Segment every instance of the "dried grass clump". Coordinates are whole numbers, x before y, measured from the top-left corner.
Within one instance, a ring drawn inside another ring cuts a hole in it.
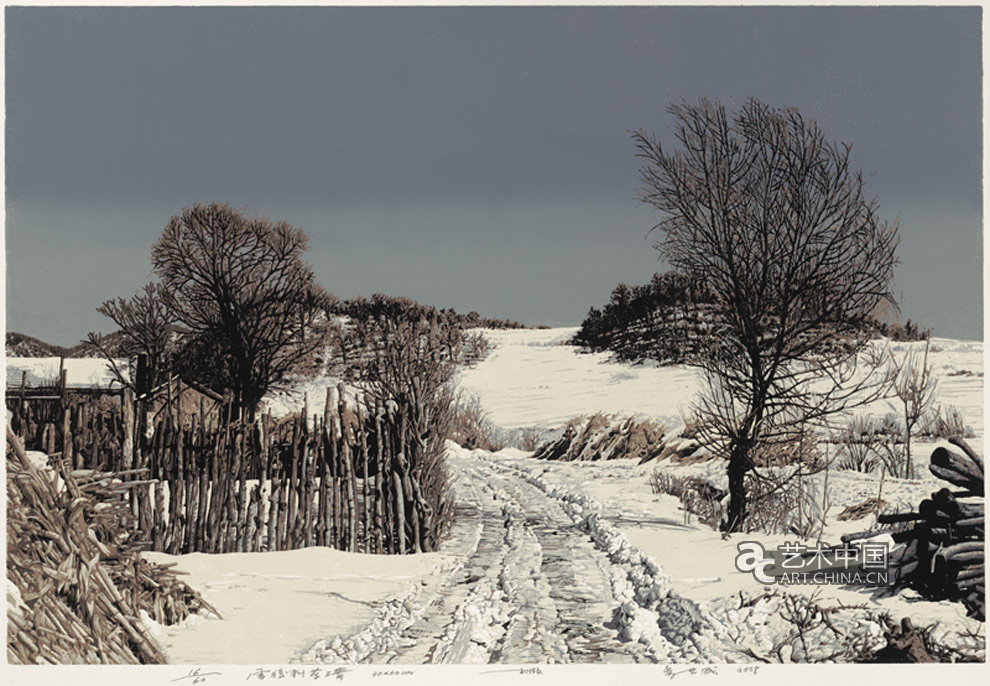
[[[658,468],[651,474],[650,483],[652,492],[657,495],[664,494],[679,498],[687,521],[690,515],[696,515],[699,521],[713,529],[717,529],[719,523],[724,515],[724,500],[726,492],[714,486],[705,479],[695,476],[677,476]]]
[[[7,440],[7,556],[8,630],[7,659],[10,664],[161,663],[166,659],[139,619],[142,610],[162,624],[176,623],[200,608],[212,609],[171,571],[137,556],[138,542],[132,540],[125,528],[130,516],[118,494],[125,485],[90,471],[82,481],[59,465],[60,482],[32,465],[8,427]]]
[[[967,426],[959,410],[950,405],[944,408],[940,406],[923,414],[920,418],[918,430],[918,436],[934,439],[969,438],[974,436],[972,429]]]

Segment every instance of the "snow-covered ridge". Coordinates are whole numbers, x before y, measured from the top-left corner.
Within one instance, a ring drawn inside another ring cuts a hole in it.
[[[543,330],[482,331],[493,345],[488,357],[474,368],[460,370],[456,378],[462,390],[479,398],[482,407],[496,425],[506,430],[534,427],[554,432],[574,417],[599,413],[652,420],[676,432],[682,425],[704,383],[699,370],[684,365],[660,366],[616,362],[608,353],[586,353],[568,344],[577,328],[556,328]],[[984,423],[983,342],[932,338],[928,358],[938,379],[936,406],[955,407],[977,436],[970,442],[981,452]],[[877,341],[900,360],[911,350],[921,351],[925,343]],[[902,413],[897,399],[877,402],[862,411],[879,416]]]

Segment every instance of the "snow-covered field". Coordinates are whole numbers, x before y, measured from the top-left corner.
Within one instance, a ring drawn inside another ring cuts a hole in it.
[[[659,420],[670,429],[679,429],[703,383],[696,369],[682,365],[663,367],[650,363],[634,364],[614,362],[608,353],[586,353],[566,344],[576,332],[577,328],[556,328],[543,330],[487,330],[483,332],[495,347],[481,365],[460,372],[458,382],[462,391],[477,396],[494,423],[504,428],[536,427],[553,430],[574,416],[600,412],[623,415],[638,415]],[[983,386],[983,343],[933,338],[928,360],[938,378],[937,405],[952,406],[959,410],[977,437],[972,444],[982,446],[984,419]],[[879,415],[901,412],[895,400],[880,401],[869,408],[869,413]],[[890,351],[901,360],[911,348],[922,352],[924,343],[889,343]]]
[[[397,663],[698,662],[757,662],[764,658],[823,659],[838,643],[833,633],[809,634],[813,648],[783,647],[794,627],[782,619],[787,600],[769,592],[750,574],[735,570],[737,539],[727,540],[683,511],[677,498],[652,493],[648,478],[657,465],[630,461],[547,463],[512,448],[496,454],[449,445],[450,468],[455,478],[459,517],[450,538],[440,553],[399,557],[360,555],[317,549],[280,553],[170,556],[154,555],[152,559],[174,562],[224,618],[198,617],[179,627],[154,627],[171,661],[181,664]],[[487,359],[457,375],[462,391],[476,395],[494,423],[505,429],[531,427],[553,430],[574,416],[598,411],[655,418],[676,432],[700,385],[694,371],[685,367],[662,368],[612,363],[607,356],[581,353],[564,344],[574,329],[486,332],[495,347]],[[938,635],[948,641],[964,641],[960,633],[978,628],[959,603],[931,603],[908,591],[889,597],[857,588],[791,586],[788,593],[812,597],[821,607],[862,606],[835,613],[833,620],[843,632],[877,648],[884,645],[880,629],[872,617],[882,610],[922,625],[939,622]],[[956,407],[975,434],[971,444],[983,451],[983,344],[935,339],[931,359],[939,376],[938,402]],[[845,532],[868,529],[873,518],[842,522],[835,517],[843,508],[877,495],[880,479],[872,475],[831,471],[824,520],[815,537],[832,544]],[[885,479],[882,499],[909,508],[941,486],[924,470],[917,481]],[[706,462],[687,466],[661,465],[677,475],[702,475],[716,483],[724,479],[722,463]],[[746,535],[771,550],[794,536]],[[321,402],[327,383],[307,385],[310,408]],[[820,475],[808,478],[806,489],[818,495],[825,487]],[[934,444],[920,443],[915,454],[927,456]],[[896,409],[894,405],[869,408],[878,415]]]
[[[60,382],[60,368],[65,370],[67,388],[110,388],[119,385],[109,363],[101,358],[69,358],[47,357],[36,358],[16,357],[5,357],[7,388],[18,388],[23,381],[28,388],[42,386],[57,386]],[[128,370],[124,360],[118,360],[118,370],[127,377]]]
[[[191,615],[181,626],[163,627],[148,621],[171,663],[200,664],[286,664],[295,659],[321,636],[358,633],[375,619],[377,609],[390,600],[404,595],[423,578],[443,574],[455,562],[449,554],[435,553],[404,557],[363,555],[316,547],[275,553],[194,554],[179,556],[146,552],[147,559],[162,564],[176,562],[186,577],[224,617]]]
[[[536,427],[553,430],[574,416],[599,412],[648,416],[660,420],[671,428],[684,424],[681,417],[701,386],[697,372],[686,366],[663,367],[611,363],[606,353],[579,353],[576,348],[565,344],[576,334],[577,328],[557,328],[543,330],[487,330],[483,332],[495,348],[482,363],[459,374],[458,383],[463,392],[477,396],[493,422],[504,428]]]

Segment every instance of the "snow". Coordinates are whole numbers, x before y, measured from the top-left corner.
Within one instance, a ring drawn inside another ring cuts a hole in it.
[[[72,358],[42,357],[36,358],[6,357],[6,375],[8,388],[19,388],[22,382],[23,372],[27,373],[26,382],[28,387],[55,386],[59,384],[59,372],[60,364],[65,364],[67,388],[104,388],[119,387],[119,383],[114,375],[110,365],[106,360],[95,358]],[[128,372],[125,360],[117,360],[118,367],[127,379]]]
[[[148,560],[162,564],[174,563],[185,575],[182,580],[202,593],[205,600],[218,610],[223,619],[192,614],[180,627],[155,627],[170,664],[287,664],[295,661],[321,634],[355,634],[374,620],[378,606],[412,592],[423,578],[443,572],[451,557],[440,553],[404,557],[364,555],[317,547],[273,553],[190,554],[177,556],[151,552],[143,554]]]
[[[698,377],[687,367],[637,366],[615,363],[605,354],[587,354],[561,344],[573,335],[573,329],[530,332],[484,332],[496,346],[492,355],[475,368],[461,371],[461,387],[475,392],[496,425],[513,428],[531,426],[553,429],[572,416],[601,412],[632,415],[660,420],[675,428],[700,387]],[[652,494],[648,481],[657,464],[638,465],[631,461],[547,463],[533,461],[523,454],[497,454],[499,464],[540,481],[550,491],[577,492],[601,505],[594,521],[611,522],[627,543],[646,557],[661,561],[671,589],[705,608],[710,617],[725,614],[738,594],[763,590],[751,575],[735,569],[736,539],[723,540],[720,534],[687,517],[676,497]],[[881,479],[878,475],[830,470],[824,524],[818,531],[821,540],[838,544],[842,534],[871,528],[873,518],[843,522],[835,518],[845,507],[879,495],[896,509],[912,509],[924,497],[945,485],[921,467],[917,480]],[[976,435],[967,441],[982,452],[984,422],[983,343],[933,338],[928,358],[938,379],[937,405],[956,408]],[[975,627],[959,603],[925,601],[909,590],[885,597],[874,591],[833,586],[788,587],[789,592],[809,596],[818,590],[817,602],[823,605],[865,605],[869,610],[890,612],[893,617],[912,616],[917,624],[937,622],[960,632]],[[661,467],[678,475],[698,475],[725,489],[724,464],[712,461],[690,465],[671,465],[665,461]],[[796,536],[746,534],[745,539],[760,541],[770,551]],[[877,402],[861,411],[877,415],[900,412],[896,399]],[[901,360],[911,351],[922,352],[925,343],[889,343],[890,351]],[[805,487],[821,504],[825,475],[806,477]],[[923,462],[935,447],[947,443],[915,441],[915,462]],[[861,630],[876,639],[878,626],[867,622]],[[736,609],[730,623],[741,621]],[[632,639],[638,632],[624,628]],[[760,633],[754,630],[750,638],[756,641]]]
[[[476,396],[494,423],[505,429],[532,427],[554,430],[573,417],[598,412],[648,416],[661,421],[669,427],[680,426],[693,398],[701,387],[698,371],[686,366],[661,367],[615,363],[606,353],[584,353],[566,344],[576,332],[577,328],[556,328],[543,330],[480,330],[495,347],[486,359],[475,367],[459,371],[457,380],[462,391]]]
[[[837,640],[825,631],[810,635],[812,648],[784,644],[793,627],[781,618],[788,602],[781,594],[762,597],[764,586],[735,567],[738,541],[756,540],[769,550],[795,538],[791,535],[749,534],[726,539],[684,512],[677,498],[652,493],[648,477],[658,467],[680,476],[697,475],[725,487],[724,463],[710,461],[687,465],[626,460],[548,463],[513,448],[494,453],[448,445],[459,515],[450,536],[439,553],[399,556],[362,555],[319,548],[273,553],[171,556],[147,552],[152,561],[172,562],[224,617],[196,616],[177,627],[149,626],[174,664],[422,663],[540,662],[746,662],[777,648],[782,659],[824,659]],[[572,417],[598,412],[655,419],[676,432],[701,385],[693,368],[622,364],[564,345],[576,329],[484,331],[495,347],[484,361],[457,373],[462,391],[476,395],[494,423],[504,429],[556,429]],[[931,603],[908,591],[886,596],[871,590],[834,586],[790,586],[784,590],[826,606],[863,605],[835,615],[835,624],[875,648],[883,643],[880,627],[868,613],[887,610],[896,619],[908,615],[919,625],[941,622],[940,631],[950,638],[977,625],[958,603]],[[983,450],[983,343],[934,339],[930,358],[939,376],[938,403],[955,406],[976,434],[970,443]],[[880,476],[830,470],[829,503],[820,537],[835,544],[843,533],[869,528],[873,518],[841,523],[835,517],[845,507],[878,495]],[[915,481],[884,478],[882,498],[896,507],[911,507],[942,485],[923,469]],[[299,409],[305,393],[310,414],[321,412],[329,379],[323,377],[267,400],[276,415]],[[821,501],[824,475],[806,477],[805,488]],[[896,412],[896,405],[876,404],[869,413]],[[928,455],[935,444],[919,442],[915,455]],[[890,344],[897,355],[918,344]]]
[[[576,334],[577,328],[555,328],[542,330],[479,330],[493,345],[493,350],[481,364],[458,371],[458,382],[461,390],[478,397],[482,407],[496,425],[508,429],[532,427],[554,430],[573,417],[598,413],[655,418],[671,429],[680,428],[704,382],[696,369],[683,365],[660,367],[651,363],[633,364],[615,362],[609,353],[587,353],[566,343]],[[932,338],[929,361],[938,380],[936,406],[956,407],[977,436],[971,444],[981,451],[984,422],[983,342]],[[920,355],[926,344],[879,341],[877,345],[886,346],[899,361],[912,350]],[[861,412],[881,416],[888,414],[898,415],[903,412],[896,399],[876,402]]]
[[[740,593],[760,593],[764,587],[750,574],[735,569],[738,541],[759,541],[767,551],[798,538],[792,535],[745,534],[723,540],[720,533],[694,521],[687,522],[677,498],[653,494],[648,483],[654,464],[636,465],[626,461],[558,463],[550,467],[526,458],[497,455],[499,463],[545,483],[548,488],[584,493],[600,505],[599,520],[612,523],[630,545],[647,557],[660,561],[667,576],[670,589],[704,607],[719,606]],[[868,590],[831,586],[790,586],[788,591],[808,595],[820,589],[822,604],[865,604],[872,609],[890,611],[895,617],[912,616],[916,623],[938,621],[955,626],[971,626],[974,622],[966,618],[962,604],[922,602],[914,592],[904,592],[892,597],[880,597]],[[835,517],[849,501],[862,502],[856,489],[865,475],[835,472],[829,476],[833,504],[822,539],[827,543],[840,544],[839,537],[848,530],[862,530],[864,520],[853,522],[836,522]],[[723,471],[723,464],[710,462],[703,466],[665,466],[679,474],[688,471],[699,474],[705,468],[712,474]],[[902,498],[910,507],[935,488],[912,486],[916,499]],[[886,500],[894,480],[887,479],[883,496]],[[802,541],[807,545],[814,545],[815,541]]]

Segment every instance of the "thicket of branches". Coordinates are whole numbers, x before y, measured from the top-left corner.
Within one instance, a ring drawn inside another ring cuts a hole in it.
[[[612,352],[619,361],[640,362],[649,360],[664,364],[686,363],[696,359],[710,325],[704,310],[712,298],[704,283],[691,283],[688,278],[675,272],[656,273],[646,285],[628,285],[620,282],[613,290],[609,300],[601,309],[592,306],[571,343],[593,352]],[[862,331],[857,332],[853,338],[888,338],[893,341],[914,341],[927,340],[931,332],[909,319],[903,324],[871,316],[864,318]],[[844,338],[838,336],[822,341],[826,351],[846,345]]]
[[[648,284],[639,287],[620,283],[613,289],[609,302],[601,309],[592,307],[572,342],[596,352],[613,351],[620,360],[652,359],[664,363],[682,363],[694,357],[699,336],[703,334],[705,323],[700,307],[711,301],[711,295],[707,290],[703,281],[695,280],[676,272],[656,273]]]
[[[336,303],[332,309],[335,314],[347,316],[354,319],[362,320],[390,314],[405,318],[414,317],[441,318],[451,325],[463,329],[480,328],[503,329],[516,329],[527,328],[517,321],[485,317],[474,311],[465,314],[461,314],[452,309],[446,308],[438,309],[434,307],[421,304],[409,298],[390,296],[383,294],[374,294],[370,299],[361,296]]]
[[[160,284],[153,283],[147,285],[130,299],[118,298],[107,301],[97,308],[98,312],[114,321],[118,328],[118,333],[113,339],[91,332],[87,341],[102,352],[113,368],[119,381],[133,388],[137,382],[116,365],[119,358],[131,359],[144,354],[148,359],[147,383],[151,388],[165,382],[171,374],[174,360],[179,347],[175,316]]]
[[[850,166],[850,146],[829,141],[818,126],[793,109],[776,109],[751,98],[731,116],[721,104],[707,101],[671,106],[678,149],[666,149],[657,138],[642,131],[633,135],[642,162],[640,199],[663,214],[655,229],[662,237],[656,246],[670,266],[692,278],[703,279],[713,295],[708,311],[714,320],[700,364],[709,382],[697,406],[703,438],[710,449],[728,459],[730,502],[724,529],[738,531],[747,515],[746,475],[754,468],[753,454],[761,445],[790,443],[832,415],[887,391],[888,374],[880,373],[883,364],[857,334],[881,304],[893,302],[890,292],[897,242],[896,226],[880,220],[877,203],[867,198],[862,175]],[[845,336],[851,344],[824,354],[829,339]]]
[[[352,382],[364,390],[373,405],[388,408],[400,419],[402,444],[393,451],[391,467],[411,492],[410,505],[418,510],[407,514],[407,520],[428,522],[426,548],[435,549],[437,536],[446,530],[452,511],[449,481],[443,456],[444,444],[451,432],[456,402],[453,380],[456,365],[464,353],[464,333],[451,317],[444,313],[406,299],[377,295],[362,304],[365,308],[360,318],[355,318],[345,337],[344,350],[350,351],[347,372]]]

